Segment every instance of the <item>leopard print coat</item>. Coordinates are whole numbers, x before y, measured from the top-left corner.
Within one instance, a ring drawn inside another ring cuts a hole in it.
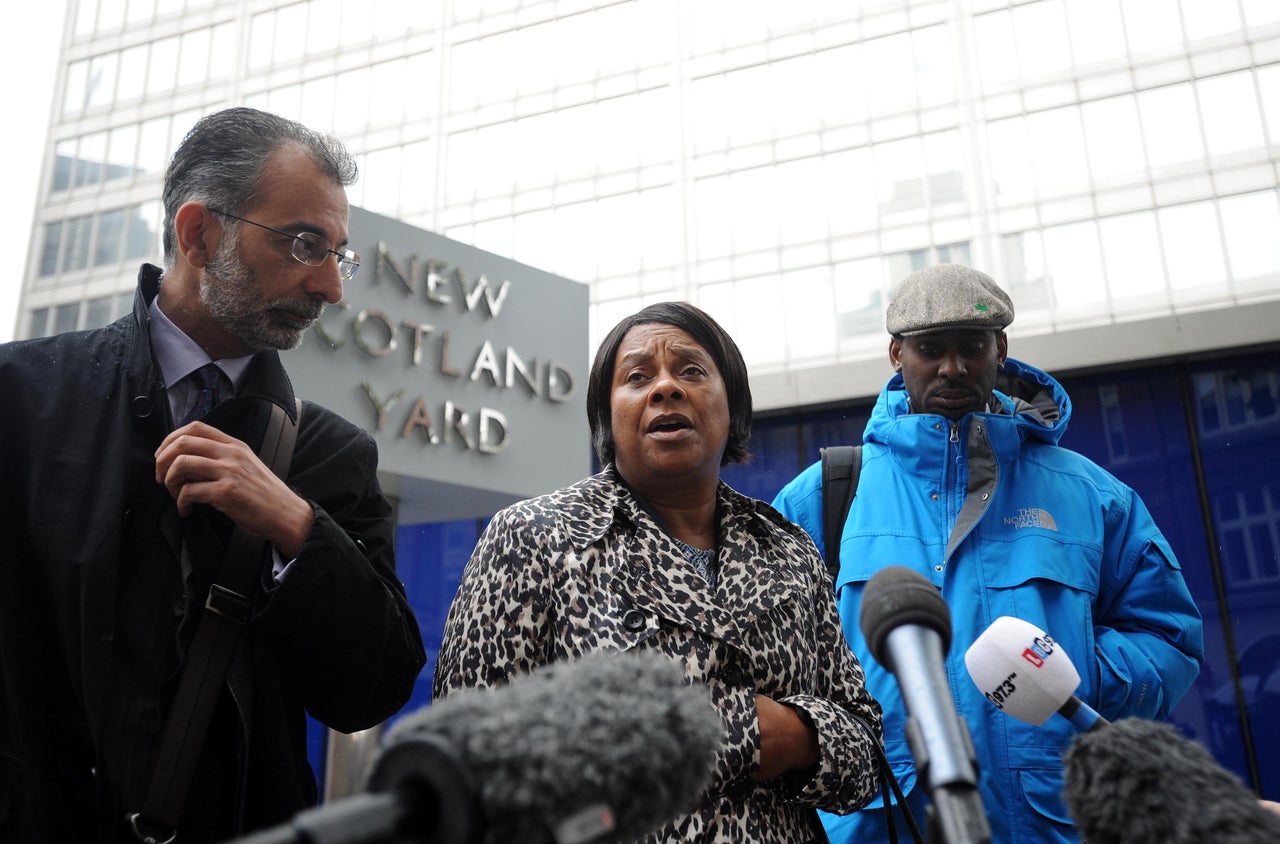
[[[740,842],[792,844],[824,839],[813,808],[848,814],[866,804],[878,783],[872,742],[881,740],[880,707],[865,689],[863,670],[845,642],[823,564],[810,538],[767,505],[719,484],[718,575],[714,593],[670,538],[621,483],[612,467],[562,490],[513,505],[494,516],[468,562],[446,624],[432,689],[438,698],[457,688],[494,686],[540,665],[600,650],[656,649],[681,661],[691,682],[706,685],[728,735],[708,788],[694,809],[643,840],[649,842]],[[754,693],[770,696],[799,710],[817,728],[821,761],[811,776],[784,776],[763,784],[753,781],[760,747]]]

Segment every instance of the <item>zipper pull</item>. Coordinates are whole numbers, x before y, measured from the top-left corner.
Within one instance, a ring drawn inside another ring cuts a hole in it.
[[[959,426],[957,422],[952,422],[950,428],[950,435],[949,439],[952,444],[959,443],[959,436],[958,434]]]

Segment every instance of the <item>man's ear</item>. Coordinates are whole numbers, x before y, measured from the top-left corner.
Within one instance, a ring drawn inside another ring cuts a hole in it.
[[[181,206],[176,213],[174,220],[176,249],[178,253],[187,263],[196,268],[203,268],[215,252],[220,241],[221,228],[208,208],[200,202],[190,201]]]
[[[1007,335],[1003,330],[997,333],[996,341],[998,364],[1002,367],[1008,356],[1008,340]]]
[[[902,342],[900,338],[891,335],[889,345],[889,359],[894,371],[900,371],[902,366],[901,359],[901,350]]]

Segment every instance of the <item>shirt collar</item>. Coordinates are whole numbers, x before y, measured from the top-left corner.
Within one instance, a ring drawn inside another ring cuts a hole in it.
[[[159,303],[161,297],[157,296],[149,303],[150,329],[151,341],[154,354],[163,376],[166,390],[170,390],[191,373],[207,363],[213,362],[226,374],[238,393],[246,370],[254,355],[212,361],[207,353],[164,314]]]

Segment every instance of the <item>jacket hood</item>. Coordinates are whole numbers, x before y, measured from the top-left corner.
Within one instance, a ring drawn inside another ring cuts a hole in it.
[[[1046,372],[1016,359],[1007,358],[998,375],[994,395],[1001,406],[995,413],[970,415],[1009,417],[1023,439],[1038,440],[1056,446],[1067,429],[1072,410],[1069,396],[1061,384]],[[864,441],[886,443],[890,440],[890,429],[900,417],[911,415],[904,381],[901,373],[896,373],[882,389],[864,433]],[[922,417],[933,414],[915,414]]]

